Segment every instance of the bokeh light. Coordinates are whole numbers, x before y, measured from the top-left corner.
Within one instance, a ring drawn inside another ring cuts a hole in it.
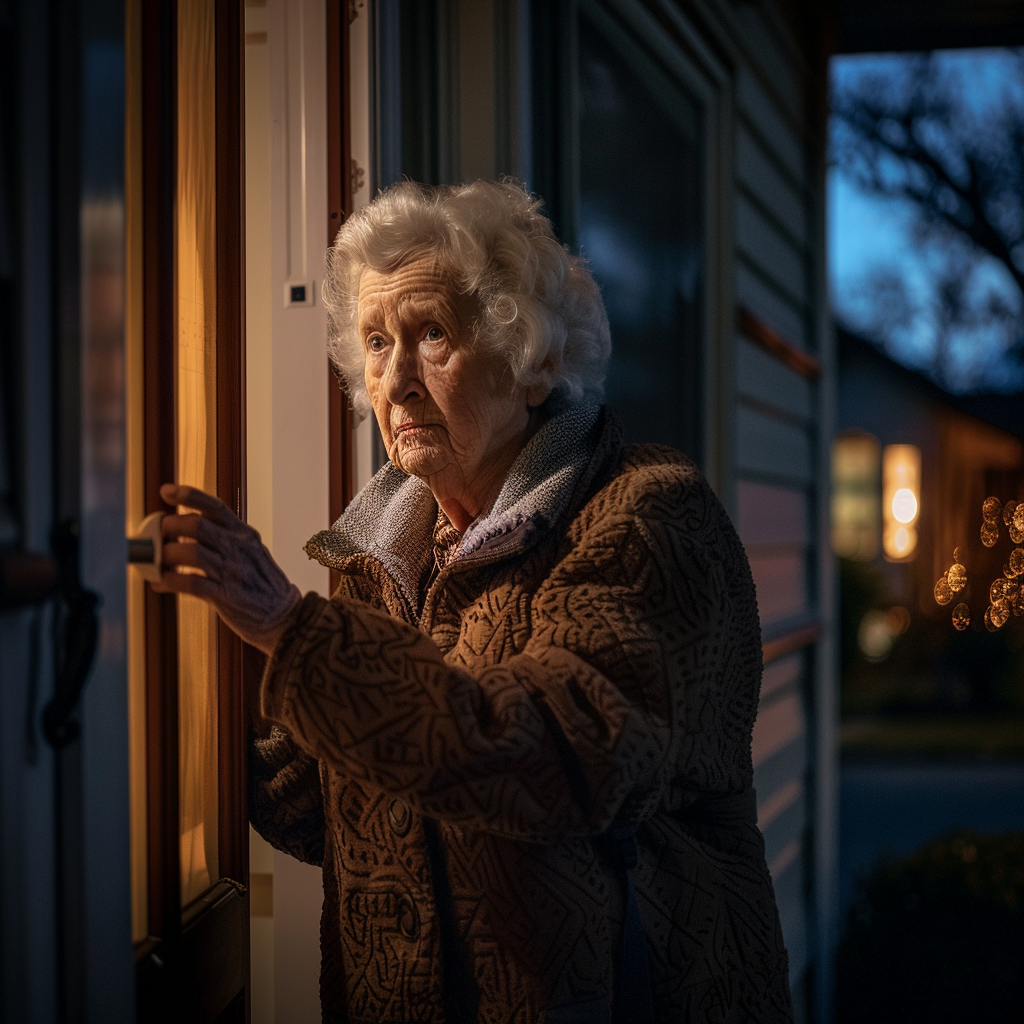
[[[892,606],[886,614],[886,627],[892,637],[897,637],[905,633],[910,625],[911,619],[910,614],[908,609],[902,606]]]
[[[989,617],[997,629],[1002,627],[1006,622],[1010,615],[1010,611],[1009,602],[1002,598],[992,602],[989,611]]]
[[[890,652],[893,644],[893,637],[887,626],[887,613],[880,610],[875,609],[867,612],[863,617],[858,629],[858,645],[863,655],[870,661],[880,661],[885,659]]]
[[[950,589],[954,593],[958,593],[963,589],[967,582],[967,575],[965,567],[957,561],[949,568],[946,574],[946,579]]]
[[[913,491],[908,488],[899,488],[893,496],[891,504],[893,517],[900,523],[905,524],[913,523],[917,515],[918,507],[917,499]]]
[[[952,623],[956,629],[962,631],[968,628],[970,624],[970,611],[968,605],[961,602],[956,605],[952,613]]]
[[[996,497],[990,496],[984,500],[982,507],[982,517],[984,522],[989,523],[997,523],[1000,517],[1003,506],[1002,502]]]
[[[883,483],[883,531],[882,542],[885,559],[892,561],[907,561],[915,556],[918,543],[918,534],[914,525],[920,514],[921,460],[921,450],[912,444],[885,445],[882,455]]]
[[[1020,548],[1015,548],[1010,554],[1008,564],[1014,576],[1018,576],[1024,573],[1024,549]]]

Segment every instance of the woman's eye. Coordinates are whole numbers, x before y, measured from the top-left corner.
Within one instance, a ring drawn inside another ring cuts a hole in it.
[[[437,342],[443,340],[444,336],[444,331],[440,328],[435,326],[428,329],[425,335],[425,340],[432,342]]]

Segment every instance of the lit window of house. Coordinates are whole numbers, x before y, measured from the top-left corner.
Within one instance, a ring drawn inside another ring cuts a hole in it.
[[[915,556],[918,542],[917,525],[920,509],[921,454],[919,448],[911,444],[886,445],[883,454],[883,489],[882,500],[883,522],[883,553],[888,561],[908,561]]]
[[[833,551],[841,557],[868,562],[878,556],[881,515],[879,485],[880,481],[881,447],[877,438],[865,432],[848,432],[839,437],[833,442],[831,467],[832,485],[831,514],[831,534]]]

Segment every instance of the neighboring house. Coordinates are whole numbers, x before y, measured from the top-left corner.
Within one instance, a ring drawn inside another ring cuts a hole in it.
[[[91,0],[90,4],[5,5],[0,18],[0,270],[3,371],[0,418],[0,542],[3,546],[0,735],[0,995],[4,1020],[151,1021],[184,997],[192,1020],[317,1021],[317,873],[249,842],[243,795],[245,728],[238,687],[259,665],[209,616],[123,577],[125,538],[158,503],[158,483],[176,475],[206,484],[253,522],[299,586],[326,590],[329,576],[300,552],[380,462],[371,426],[351,426],[323,356],[322,254],[344,216],[401,175],[437,182],[513,173],[544,197],[563,240],[586,254],[607,300],[616,347],[608,389],[631,438],[671,442],[697,459],[739,528],[757,581],[766,668],[754,743],[759,812],[787,939],[797,1019],[828,1021],[836,928],[836,701],[833,563],[828,544],[828,481],[837,370],[825,285],[825,132],[829,50],[1022,42],[1018,3],[938,3],[901,5],[787,0],[422,0]],[[68,540],[59,613],[53,607],[52,526],[70,518],[78,524],[83,586],[99,595],[97,653],[79,702],[74,642],[89,610],[71,581]]]
[[[918,543],[912,559],[885,566],[891,600],[905,602],[913,614],[947,615],[934,599],[934,585],[950,566],[954,550],[959,546],[973,586],[963,595],[970,598],[975,618],[985,610],[988,585],[1005,560],[1009,549],[1005,525],[999,524],[1001,540],[990,555],[979,540],[984,499],[993,495],[1002,501],[1024,501],[1024,399],[1019,395],[994,394],[952,395],[920,374],[895,362],[874,344],[838,328],[836,425],[837,435],[865,433],[877,439],[880,446],[911,444],[921,451],[920,510],[916,525]]]

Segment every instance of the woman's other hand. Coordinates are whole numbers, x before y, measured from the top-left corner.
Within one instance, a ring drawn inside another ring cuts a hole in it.
[[[153,585],[155,591],[194,595],[212,604],[226,624],[245,641],[269,655],[282,635],[290,614],[301,599],[301,591],[291,583],[263,544],[257,531],[243,522],[219,499],[193,487],[167,483],[161,487],[161,496],[168,504],[196,510],[186,514],[168,513],[163,520],[162,582]]]

